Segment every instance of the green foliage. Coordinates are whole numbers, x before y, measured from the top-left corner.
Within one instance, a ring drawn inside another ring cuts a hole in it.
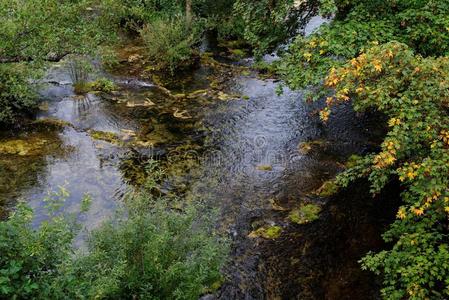
[[[36,105],[35,96],[29,82],[36,69],[42,67],[42,62],[48,60],[57,60],[69,53],[93,53],[99,44],[107,40],[113,42],[115,28],[114,17],[108,10],[99,11],[110,3],[110,0],[98,1],[81,0],[69,1],[60,1],[52,0],[46,1],[34,0],[18,1],[0,0],[0,121],[1,125],[10,125],[17,121],[18,117],[25,113],[30,112]]]
[[[31,112],[37,105],[37,98],[35,92],[30,87],[28,83],[28,78],[29,74],[23,65],[16,65],[13,67],[9,65],[0,65],[0,126],[14,123],[19,116]]]
[[[0,298],[67,299],[198,299],[200,295],[217,286],[222,280],[220,271],[227,253],[226,241],[215,233],[211,228],[211,220],[205,216],[211,213],[202,211],[196,205],[178,203],[176,199],[167,199],[156,196],[156,184],[164,174],[151,162],[148,171],[158,178],[150,178],[145,185],[146,191],[127,199],[123,211],[118,211],[116,220],[105,223],[90,233],[87,243],[87,252],[77,252],[72,247],[78,225],[65,216],[56,214],[61,208],[61,200],[67,197],[67,192],[63,189],[58,193],[50,195],[46,201],[51,212],[49,221],[42,223],[37,229],[31,226],[33,215],[31,210],[20,204],[15,213],[6,221],[0,224]],[[82,202],[82,208],[84,212],[92,201],[87,195]]]
[[[423,220],[417,222],[413,218],[405,221],[396,221],[388,232],[384,235],[384,239],[388,242],[394,242],[393,248],[388,251],[383,251],[376,254],[371,253],[362,259],[363,269],[368,269],[373,271],[377,274],[384,274],[384,288],[382,291],[383,297],[387,299],[445,299],[449,294],[449,269],[448,265],[449,257],[449,248],[447,236],[441,223],[441,215],[429,216]]]
[[[326,6],[323,10],[336,12],[335,20],[308,37],[297,37],[278,69],[292,88],[310,88],[309,97],[315,99],[326,96],[326,107],[319,113],[322,120],[327,121],[334,105],[351,101],[356,111],[377,110],[388,116],[389,130],[381,146],[380,152],[352,158],[346,171],[339,175],[336,181],[339,186],[346,186],[358,178],[367,177],[371,181],[371,193],[377,193],[393,178],[398,178],[404,189],[402,195],[403,205],[399,208],[396,221],[384,235],[384,239],[391,244],[392,248],[376,254],[372,252],[362,260],[363,268],[371,270],[384,277],[383,298],[388,299],[443,299],[449,296],[449,237],[447,233],[449,208],[449,113],[448,89],[449,61],[447,55],[449,51],[449,1],[421,1],[339,0],[325,2]]]
[[[92,91],[96,91],[100,92],[109,93],[113,91],[117,88],[113,81],[110,80],[106,78],[101,78],[89,83],[90,88]]]
[[[0,60],[24,60],[31,59],[36,60],[48,58],[67,53],[89,53],[101,42],[112,36],[107,33],[113,32],[114,23],[109,23],[113,17],[105,10],[98,14],[103,5],[107,6],[110,1],[92,1],[86,0],[60,1],[52,0],[46,1],[34,0],[18,1],[0,0]],[[102,26],[108,23],[108,27]]]
[[[71,244],[75,235],[73,224],[68,219],[61,216],[55,215],[48,221],[44,221],[38,230],[34,230],[32,226],[33,213],[31,209],[23,204],[19,204],[14,212],[7,221],[0,223],[0,250],[2,254],[0,258],[0,297],[12,299],[16,298],[23,299],[48,299],[52,291],[52,283],[62,275],[59,266],[69,259],[72,252]],[[48,196],[49,208],[53,215],[57,206],[52,200],[64,201],[67,195],[63,188],[61,191]]]
[[[193,46],[198,43],[201,32],[200,28],[196,27],[192,29],[187,28],[185,20],[183,17],[178,17],[174,18],[158,18],[147,24],[143,28],[140,32],[146,47],[146,54],[148,55],[149,59],[157,63],[160,69],[168,69],[173,72],[176,69],[186,65],[190,66],[192,63],[192,56],[194,53]]]
[[[278,1],[264,0],[260,1],[242,0],[236,0],[234,6],[234,14],[243,20],[244,27],[243,36],[255,49],[256,55],[260,56],[264,53],[285,40],[295,34],[299,26],[300,16],[304,8],[302,5],[296,6],[293,0],[284,0]]]
[[[397,214],[398,219],[384,237],[387,242],[395,242],[393,249],[368,256],[363,260],[364,267],[383,274],[385,279],[384,297],[390,299],[401,299],[405,297],[413,299],[434,298],[443,298],[449,296],[449,267],[447,263],[449,256],[449,241],[447,233],[449,206],[449,117],[447,113],[449,106],[449,84],[447,80],[449,73],[449,57],[425,58],[417,55],[406,45],[394,42],[374,47],[337,69],[333,69],[326,78],[325,85],[335,90],[335,95],[328,98],[325,117],[329,113],[333,105],[352,99],[355,111],[363,111],[372,108],[382,112],[389,117],[388,125],[390,129],[383,142],[381,151],[353,162],[354,166],[339,176],[338,181],[342,186],[357,178],[367,175],[372,184],[372,193],[378,193],[392,176],[397,176],[406,189],[402,194],[403,204]]]
[[[122,219],[106,224],[94,233],[89,242],[90,255],[81,258],[74,267],[73,273],[82,273],[90,286],[85,286],[85,292],[92,298],[108,298],[173,299],[197,299],[210,286],[221,279],[219,271],[224,253],[223,249],[220,245],[219,238],[210,234],[203,224],[198,224],[198,213],[196,209],[191,207],[182,212],[169,211],[166,207],[167,203],[160,202],[152,210],[133,210],[128,219]],[[146,201],[138,206],[143,208],[147,203],[147,198],[142,198],[132,201]]]
[[[182,14],[184,9],[184,5],[182,1],[162,0],[111,0],[111,4],[108,8],[114,12],[118,21],[123,28],[137,32],[145,25],[160,17],[168,17]]]
[[[395,40],[405,43],[424,56],[441,55],[449,52],[449,19],[447,15],[449,5],[448,1],[390,1],[364,0],[362,1],[340,1],[336,3],[340,13],[338,19],[328,25],[324,25],[315,33],[307,37],[298,36],[291,46],[280,69],[289,86],[296,88],[303,88],[311,86],[319,86],[323,79],[331,68],[341,66],[345,61],[358,55],[375,44],[384,43]],[[317,98],[323,95],[319,90],[313,90]],[[303,72],[295,72],[299,68]]]

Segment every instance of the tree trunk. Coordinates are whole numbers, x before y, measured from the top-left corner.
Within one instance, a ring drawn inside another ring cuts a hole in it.
[[[188,28],[190,28],[192,24],[192,18],[193,20],[192,11],[192,0],[186,0],[186,23]]]

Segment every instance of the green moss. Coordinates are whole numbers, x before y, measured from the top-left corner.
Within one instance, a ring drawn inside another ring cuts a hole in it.
[[[120,145],[123,144],[123,141],[119,138],[117,134],[111,132],[107,132],[92,130],[91,129],[88,133],[93,139],[98,140],[105,141],[116,145]]]
[[[117,88],[115,84],[111,81],[105,78],[101,78],[92,82],[82,81],[77,82],[73,85],[75,93],[81,95],[81,94],[85,94],[91,92],[102,92],[109,93],[116,89]]]
[[[219,46],[222,47],[232,49],[239,49],[243,48],[248,45],[247,44],[246,41],[242,40],[222,40],[221,42],[220,40]]]
[[[258,167],[257,165],[257,170],[262,171],[272,171],[273,169],[271,165],[259,165]]]
[[[266,227],[262,227],[250,233],[249,236],[250,238],[254,238],[261,237],[267,239],[274,239],[279,238],[282,232],[282,227],[275,225],[274,226]]]
[[[245,51],[241,49],[231,49],[229,50],[232,55],[238,57],[238,58],[242,58],[242,57],[246,56],[246,51]]]
[[[334,180],[331,180],[324,182],[322,186],[315,192],[315,194],[321,197],[329,197],[337,193],[339,188],[337,184],[336,184]]]
[[[44,148],[48,141],[44,139],[36,138],[30,138],[26,139],[17,139],[0,142],[0,155],[17,155],[21,156],[38,155],[42,154],[44,152]]]
[[[72,127],[74,126],[70,123],[66,121],[58,119],[52,118],[42,118],[44,119],[39,119],[33,122],[33,125],[36,127],[42,126],[48,128],[61,129],[65,127]]]
[[[312,222],[318,219],[319,218],[319,214],[321,211],[321,207],[315,204],[304,204],[306,205],[301,205],[299,209],[296,209],[290,212],[289,217],[290,220],[295,223],[300,224],[304,224]]]

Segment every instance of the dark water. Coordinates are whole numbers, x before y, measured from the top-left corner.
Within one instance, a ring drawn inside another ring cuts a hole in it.
[[[235,71],[232,66],[218,70],[204,65],[172,86],[173,94],[182,92],[184,96],[174,97],[151,83],[136,78],[107,75],[120,86],[119,91],[111,95],[89,94],[81,97],[74,94],[67,68],[63,65],[55,65],[47,76],[40,95],[46,102],[38,118],[53,118],[68,122],[63,128],[31,131],[21,134],[3,134],[1,143],[19,139],[29,145],[44,139],[33,152],[17,154],[0,153],[0,200],[12,207],[17,199],[26,199],[37,212],[36,224],[45,218],[44,199],[48,192],[63,186],[71,193],[64,206],[67,211],[78,211],[83,194],[88,193],[93,199],[91,210],[83,221],[88,228],[93,228],[112,214],[125,193],[135,187],[147,158],[154,156],[168,161],[176,153],[171,182],[167,186],[167,190],[182,191],[187,198],[200,200],[222,211],[217,226],[231,237],[233,244],[230,262],[225,269],[226,281],[215,297],[223,299],[374,299],[378,297],[377,287],[372,277],[360,271],[357,261],[366,251],[381,246],[379,238],[385,214],[366,202],[365,186],[334,198],[319,198],[312,193],[343,168],[343,164],[352,153],[363,153],[370,149],[378,134],[365,128],[374,128],[368,118],[354,115],[348,107],[342,107],[325,126],[316,115],[320,104],[305,104],[300,93],[286,89],[279,97],[275,90],[280,83],[272,79],[259,79],[256,73]],[[292,224],[287,217],[290,210],[297,208],[304,202],[319,204],[323,209],[320,220],[306,225]],[[282,235],[274,240],[247,237],[260,226],[281,226]],[[116,144],[94,139],[90,134],[91,130],[114,133],[122,143]],[[299,144],[316,141],[309,153],[299,151]],[[220,82],[219,88],[209,86],[218,78]]]

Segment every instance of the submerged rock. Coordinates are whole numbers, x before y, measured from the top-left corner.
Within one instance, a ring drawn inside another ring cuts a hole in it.
[[[91,137],[92,139],[104,141],[108,142],[112,144],[118,145],[122,145],[123,142],[117,134],[110,132],[99,131],[93,130],[89,130],[88,133]]]
[[[177,107],[175,111],[173,114],[174,117],[178,119],[190,119],[193,117],[191,116],[190,116],[187,110],[180,111]]]
[[[252,232],[247,236],[251,238],[256,238],[261,237],[267,239],[274,239],[279,238],[282,232],[282,227],[275,225],[274,226],[264,227],[262,227]]]
[[[43,118],[35,121],[31,124],[32,126],[37,128],[42,127],[54,129],[61,129],[65,127],[74,127],[72,126],[74,125],[69,122],[62,120],[54,118]]]
[[[34,155],[38,155],[42,154],[44,147],[48,142],[47,140],[43,139],[32,138],[30,139],[21,139],[9,140],[4,142],[0,142],[0,154],[7,155],[16,155],[23,156]]]
[[[298,145],[298,149],[301,154],[305,155],[309,153],[315,147],[319,147],[324,145],[325,143],[325,141],[317,140],[316,141],[302,142]]]
[[[257,170],[262,171],[272,171],[273,169],[274,168],[270,165],[258,165],[257,168]]]
[[[329,180],[325,182],[324,182],[322,186],[315,192],[315,194],[321,197],[329,197],[337,193],[339,189],[339,188],[335,181],[333,180]]]
[[[292,211],[291,211],[288,217],[290,221],[291,221],[298,224],[306,224],[314,221],[318,219],[319,218],[319,214],[321,211],[321,207],[315,204],[305,204],[300,206],[301,207]]]
[[[150,107],[155,105],[156,104],[149,99],[146,99],[146,100],[142,102],[132,101],[128,101],[126,104],[126,106],[130,108],[141,107]]]

